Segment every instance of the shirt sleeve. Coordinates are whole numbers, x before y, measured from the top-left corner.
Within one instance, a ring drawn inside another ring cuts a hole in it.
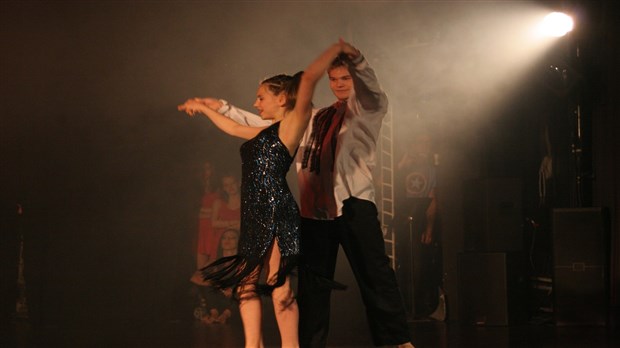
[[[366,111],[370,111],[374,113],[383,114],[387,113],[388,103],[388,99],[379,82],[373,68],[369,65],[368,61],[361,55],[353,61],[355,65],[351,72],[354,76],[354,96],[360,107]]]
[[[229,104],[226,100],[220,100],[222,103],[222,107],[217,111],[221,114],[229,118],[238,123],[246,126],[257,127],[263,127],[268,126],[272,124],[272,120],[264,120],[258,115],[252,113],[248,111],[238,108],[233,105]]]

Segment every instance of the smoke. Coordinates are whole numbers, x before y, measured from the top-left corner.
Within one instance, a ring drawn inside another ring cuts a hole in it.
[[[196,170],[206,159],[214,159],[221,171],[239,170],[238,148],[242,141],[224,136],[204,118],[190,118],[176,110],[176,106],[191,97],[218,97],[251,111],[258,82],[268,75],[301,71],[318,53],[341,37],[357,46],[372,64],[389,96],[397,131],[396,139],[405,141],[417,128],[424,127],[436,132],[444,149],[463,152],[475,146],[474,133],[518,87],[519,76],[527,66],[526,50],[515,37],[521,13],[529,14],[529,2],[297,1],[248,1],[8,2],[2,3],[0,40],[3,48],[2,81],[2,162],[6,184],[28,179],[24,187],[35,185],[31,193],[42,206],[66,216],[54,224],[77,240],[97,240],[106,250],[87,250],[92,254],[106,254],[105,260],[115,259],[126,281],[149,267],[152,283],[175,284],[158,279],[166,276],[186,278],[169,260],[189,249],[193,216],[199,197]],[[317,107],[334,101],[324,78],[314,96]],[[71,224],[68,216],[81,215],[100,223],[96,228],[84,222],[79,229]],[[123,246],[124,258],[110,257],[117,243]],[[95,268],[92,261],[81,266],[84,271]],[[100,279],[90,279],[92,284],[100,284]]]

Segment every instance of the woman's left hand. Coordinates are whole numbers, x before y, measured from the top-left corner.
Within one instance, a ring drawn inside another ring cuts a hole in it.
[[[353,46],[341,38],[339,40],[341,47],[342,52],[347,55],[349,59],[353,60],[359,57],[361,53],[360,52],[360,51]]]

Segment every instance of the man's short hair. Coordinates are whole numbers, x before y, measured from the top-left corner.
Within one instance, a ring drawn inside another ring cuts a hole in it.
[[[329,68],[328,67],[328,72],[336,68],[343,67],[348,68],[350,65],[350,61],[349,57],[345,54],[341,53],[333,60]]]

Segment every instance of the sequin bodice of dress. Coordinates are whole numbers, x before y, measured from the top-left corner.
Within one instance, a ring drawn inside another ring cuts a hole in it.
[[[209,281],[212,287],[223,289],[232,288],[236,297],[245,296],[249,292],[260,294],[269,294],[274,288],[282,285],[288,275],[292,273],[297,266],[300,249],[300,219],[298,207],[286,181],[286,175],[294,158],[280,139],[278,134],[280,122],[278,122],[263,130],[255,137],[242,144],[240,150],[242,162],[241,199],[241,229],[237,255],[220,258],[201,270],[204,280]],[[263,266],[266,260],[267,252],[276,241],[281,254],[279,268],[277,274],[265,284],[258,284],[259,278],[254,270]],[[238,292],[246,284],[257,286]]]
[[[240,149],[242,164],[242,175],[241,196],[242,200],[241,233],[239,245],[239,254],[251,259],[255,257],[262,258],[275,238],[278,243],[282,257],[295,256],[299,254],[299,210],[286,181],[286,175],[294,159],[280,139],[278,133],[280,122],[265,129],[255,137],[244,143]]]

